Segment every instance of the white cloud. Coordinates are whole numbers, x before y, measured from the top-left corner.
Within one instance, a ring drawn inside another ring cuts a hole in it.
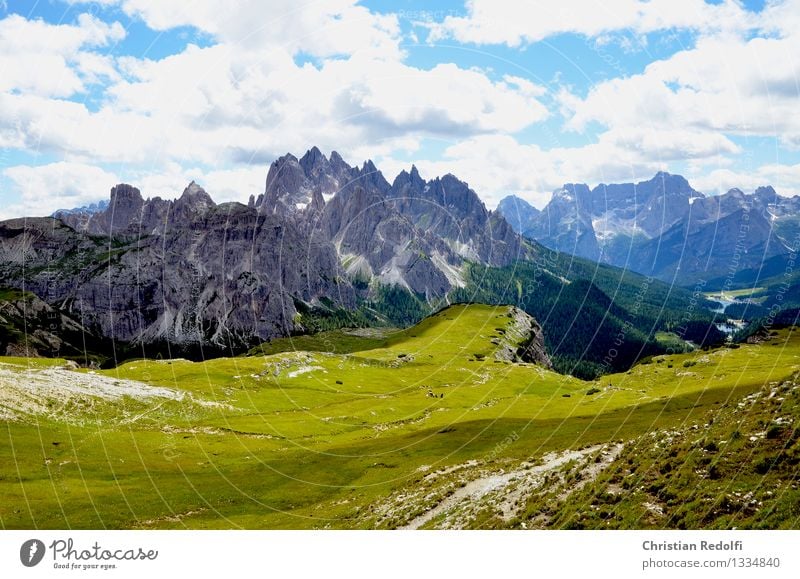
[[[636,130],[608,131],[600,136],[598,142],[576,147],[558,147],[543,149],[535,145],[520,143],[510,135],[480,135],[461,141],[446,148],[441,159],[422,159],[415,162],[423,177],[430,178],[450,172],[468,182],[491,209],[505,196],[514,194],[541,208],[550,200],[551,192],[567,182],[585,182],[592,186],[600,183],[635,182],[650,179],[658,170],[669,170],[671,162],[695,155],[702,161],[708,158],[717,161],[722,154],[738,152],[738,147],[723,136],[681,130],[655,131],[643,128]],[[379,166],[387,176],[408,168],[408,164],[389,157],[380,159]]]
[[[60,208],[71,208],[107,197],[111,187],[119,181],[116,175],[93,165],[63,162],[58,162],[39,166],[20,165],[8,168],[3,171],[3,176],[8,180],[20,199],[18,203],[0,208],[0,219],[18,216],[41,216],[48,215]]]
[[[694,48],[679,52],[666,60],[650,63],[642,74],[607,81],[594,86],[585,98],[564,95],[563,101],[569,116],[568,127],[581,130],[593,121],[609,127],[649,127],[653,130],[668,130],[674,127],[724,134],[778,136],[786,145],[800,144],[800,117],[796,114],[800,88],[800,35],[794,33],[781,37],[743,39],[733,35],[723,35],[701,39]]]
[[[171,4],[125,0],[118,4],[157,30],[189,25],[214,36],[219,42],[204,49],[190,44],[183,52],[158,60],[123,57],[112,60],[93,50],[123,37],[120,24],[106,24],[92,16],[82,15],[76,25],[52,25],[15,16],[5,27],[7,44],[17,43],[33,53],[16,73],[16,85],[0,86],[0,147],[58,155],[67,165],[46,165],[40,171],[23,165],[7,174],[17,192],[26,195],[19,181],[25,177],[39,190],[45,179],[53,186],[56,173],[62,185],[71,175],[84,185],[90,163],[113,164],[124,180],[139,186],[146,195],[175,195],[192,178],[204,184],[216,199],[244,200],[262,191],[267,162],[287,151],[301,153],[314,143],[326,150],[337,150],[353,162],[402,150],[417,150],[421,138],[467,139],[476,135],[517,132],[547,117],[549,111],[539,102],[546,90],[526,79],[510,75],[492,81],[484,71],[443,63],[426,70],[402,63],[396,17],[373,14],[349,0],[304,5],[251,2],[232,12],[213,1],[195,1],[193,10],[177,9]],[[84,91],[86,83],[103,82],[106,97],[97,111],[62,98]],[[301,45],[305,53],[329,58],[299,66],[293,57]],[[51,187],[53,203],[72,196],[75,191]],[[103,182],[101,199],[114,180],[102,172],[93,175]],[[46,75],[43,62],[30,67],[34,58],[53,60]],[[206,173],[190,167],[219,167]],[[16,206],[19,212],[31,208],[24,202]],[[25,72],[31,76],[27,85],[20,80]],[[52,36],[52,50],[42,41]]]
[[[480,44],[504,44],[515,47],[525,43],[533,43],[561,33],[575,33],[590,37],[594,37],[620,30],[629,30],[639,34],[675,28],[690,29],[705,33],[716,30],[745,29],[748,16],[736,1],[726,0],[719,4],[709,4],[701,0],[560,0],[556,2],[549,0],[535,0],[524,2],[513,0],[468,0],[466,16],[447,15],[442,21],[428,24],[430,29],[429,42],[436,42],[450,37],[460,42]]]
[[[106,107],[96,112],[89,111],[82,103],[32,96],[0,94],[0,109],[5,112],[0,118],[0,146],[25,150],[31,152],[54,153],[71,161],[96,162],[147,163],[156,160],[162,161],[165,153],[173,154],[178,147],[178,142],[183,139],[185,152],[190,155],[202,156],[196,153],[201,144],[192,140],[190,131],[175,124],[164,126],[155,119],[142,115],[114,111]]]
[[[397,16],[379,14],[357,4],[357,0],[322,0],[298,2],[294,0],[239,0],[233,7],[228,0],[194,0],[189,7],[184,3],[155,0],[103,0],[103,5],[118,4],[127,15],[141,18],[152,30],[163,31],[183,26],[193,27],[225,43],[264,49],[278,48],[293,53],[302,52],[319,57],[354,54],[367,51],[375,57],[397,59],[403,54],[399,46],[400,32]]]
[[[718,159],[722,155],[740,153],[742,149],[721,133],[677,128],[659,128],[643,125],[636,127],[624,127],[611,129],[600,136],[600,142],[623,149],[637,152],[645,159],[662,163],[686,160]]]
[[[550,155],[535,145],[525,145],[508,136],[494,135],[474,138],[449,147],[445,152],[444,159],[436,163],[420,163],[421,170],[430,177],[447,173],[453,173],[461,179],[467,181],[474,190],[479,193],[488,207],[493,209],[499,200],[510,194],[515,194],[524,198],[537,206],[542,206],[549,198],[549,194],[561,180],[558,174],[558,170]]]
[[[266,178],[266,168],[259,166],[233,169],[224,169],[211,171],[203,174],[199,177],[198,181],[211,195],[217,203],[232,201],[247,203],[250,195],[258,196],[264,190]]]
[[[694,182],[716,187],[740,178],[743,187],[756,178],[793,188],[797,183],[795,166],[764,167],[745,175],[728,164],[741,152],[731,135],[777,135],[784,145],[800,147],[800,116],[796,115],[800,77],[800,19],[796,4],[772,3],[756,18],[733,2],[711,5],[699,0],[614,0],[610,2],[511,2],[476,0],[467,3],[467,15],[433,23],[430,39],[454,38],[462,42],[521,45],[570,31],[603,41],[621,31],[635,35],[675,28],[698,31],[697,45],[646,67],[642,73],[599,83],[582,96],[564,90],[557,96],[569,130],[605,127],[593,143],[547,149],[518,141],[520,132],[549,117],[545,89],[527,79],[509,75],[498,78],[481,69],[442,62],[424,70],[405,62],[397,16],[373,13],[353,0],[299,3],[243,1],[232,11],[223,0],[195,0],[191,9],[171,3],[140,0],[100,0],[142,20],[156,31],[191,25],[216,43],[205,48],[190,44],[183,52],[157,60],[130,57],[110,58],[99,50],[124,37],[123,27],[83,14],[74,24],[56,25],[11,15],[0,23],[0,147],[55,154],[65,163],[6,169],[6,178],[24,200],[4,213],[33,211],[22,182],[33,184],[58,206],[75,206],[76,189],[65,186],[70,177],[85,190],[94,178],[102,185],[89,200],[103,199],[118,177],[140,187],[145,195],[175,196],[194,178],[218,201],[245,199],[262,191],[268,161],[287,151],[300,154],[312,145],[342,153],[352,164],[373,157],[390,180],[402,167],[394,155],[418,152],[424,138],[451,143],[440,157],[416,162],[426,177],[452,172],[469,183],[491,207],[503,196],[515,192],[541,207],[564,181],[608,182],[641,180],[678,162],[688,162]],[[68,100],[98,82],[106,96],[96,111]],[[317,57],[312,64],[297,64],[299,52]],[[89,170],[94,162],[115,167],[114,172]],[[771,34],[755,38],[741,34],[744,30]]]
[[[538,206],[544,205],[549,198],[550,192],[560,180],[549,156],[537,146],[520,144],[512,137],[504,135],[485,135],[470,138],[451,145],[446,148],[441,159],[419,159],[414,162],[423,178],[430,179],[450,173],[467,182],[478,194],[489,208],[493,209],[501,198],[507,195],[514,194],[525,198]],[[410,164],[388,157],[380,158],[377,164],[389,181],[403,169],[408,170]]]
[[[729,169],[717,169],[707,173],[689,177],[691,183],[698,190],[708,194],[718,194],[726,192],[733,188],[738,188],[746,192],[750,192],[760,186],[772,185],[779,194],[788,197],[800,194],[800,164],[793,165],[777,164],[766,164],[751,172],[740,171]]]
[[[169,163],[160,170],[127,175],[125,179],[139,187],[145,197],[159,196],[165,199],[177,198],[190,181],[195,181],[208,192],[216,203],[235,201],[246,204],[250,195],[258,195],[264,192],[267,168],[259,166],[205,171],[199,168],[184,168],[176,163]]]
[[[156,61],[127,58],[120,62],[124,77],[107,88],[107,102],[96,112],[79,103],[27,95],[0,94],[0,106],[6,112],[0,120],[0,146],[56,153],[70,160],[152,164],[172,160],[180,163],[225,166],[233,163],[262,164],[287,151],[303,151],[313,144],[345,153],[366,143],[402,143],[407,149],[413,140],[432,135],[448,139],[492,132],[516,132],[546,117],[547,109],[536,99],[544,89],[516,76],[494,82],[481,72],[444,63],[426,71],[397,62],[376,62],[363,55],[327,61],[318,68],[310,65],[298,66],[287,53],[278,51],[265,54],[222,44],[206,48],[189,46],[184,52]]]
[[[0,21],[0,92],[16,91],[26,94],[60,97],[67,97],[84,91],[86,83],[96,82],[100,76],[113,77],[114,73],[110,58],[94,53],[88,53],[87,49],[102,47],[125,37],[125,31],[118,22],[108,24],[88,14],[81,14],[75,24],[50,24],[40,20],[29,20],[13,13]]]
[[[199,168],[184,168],[176,163],[168,163],[160,167],[152,167],[147,170],[133,170],[129,167],[121,167],[118,172],[112,172],[93,165],[63,161],[39,166],[19,165],[4,170],[2,176],[20,199],[18,203],[0,208],[0,220],[18,216],[37,216],[48,215],[59,209],[67,209],[109,198],[110,189],[118,183],[127,182],[139,188],[145,198],[159,196],[165,199],[173,199],[178,197],[192,179],[205,188],[217,203],[232,201],[247,203],[250,194],[257,195],[263,192],[266,176],[266,167],[248,167],[205,171]]]

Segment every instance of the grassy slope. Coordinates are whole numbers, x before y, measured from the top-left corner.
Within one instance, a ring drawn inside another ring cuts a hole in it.
[[[800,337],[787,337],[783,348],[754,345],[707,355],[709,362],[698,362],[701,353],[678,355],[598,380],[599,392],[587,396],[589,384],[530,365],[493,360],[494,343],[511,324],[507,307],[454,306],[410,329],[381,338],[373,349],[344,354],[305,352],[211,360],[203,363],[134,361],[103,374],[184,390],[229,406],[197,408],[170,401],[84,404],[80,419],[68,422],[41,416],[0,424],[0,522],[4,528],[36,527],[111,528],[129,527],[268,528],[373,527],[369,506],[420,481],[419,468],[453,465],[475,460],[485,463],[527,460],[549,452],[615,440],[631,441],[648,433],[695,423],[722,406],[760,389],[766,382],[787,380],[800,366]],[[2,359],[4,363],[37,365],[51,362]],[[697,361],[693,367],[683,367],[685,360]],[[514,444],[504,444],[513,433]]]
[[[558,498],[565,485],[575,484],[569,473],[545,492],[530,496],[522,513],[511,526],[570,528],[674,528],[683,529],[716,528],[797,529],[800,523],[800,430],[797,426],[800,415],[800,382],[796,373],[791,379],[768,381],[759,389],[743,398],[732,398],[713,410],[689,420],[675,423],[671,429],[657,432],[629,441],[619,458],[593,482],[563,501]],[[784,342],[777,340],[768,345],[781,348]],[[753,359],[752,347],[747,354]]]

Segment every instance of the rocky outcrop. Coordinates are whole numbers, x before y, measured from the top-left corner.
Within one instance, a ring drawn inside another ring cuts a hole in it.
[[[545,350],[543,330],[536,320],[519,308],[511,307],[508,314],[512,319],[512,323],[507,326],[502,338],[497,340],[497,349],[494,354],[495,359],[507,361],[534,363],[552,370],[552,364]]]

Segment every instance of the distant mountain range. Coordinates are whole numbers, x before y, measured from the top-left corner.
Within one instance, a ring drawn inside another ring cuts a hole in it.
[[[741,270],[756,269],[769,259],[788,254],[800,244],[800,197],[787,198],[778,195],[772,187],[761,187],[749,195],[735,188],[722,195],[707,196],[693,189],[684,177],[659,172],[650,180],[637,183],[603,184],[591,189],[585,184],[567,184],[554,192],[551,201],[540,212],[518,197],[506,197],[499,205],[499,210],[517,231],[553,249],[628,269],[666,281],[686,285],[723,278]]]
[[[60,209],[54,212],[51,216],[56,217],[78,214],[85,214],[89,215],[100,212],[106,209],[109,204],[109,200],[102,200],[97,202],[92,203],[82,206],[69,209]]]

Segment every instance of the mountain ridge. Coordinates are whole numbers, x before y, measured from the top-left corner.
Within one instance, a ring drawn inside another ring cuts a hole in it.
[[[749,195],[736,188],[720,195],[707,196],[695,190],[684,177],[659,171],[652,179],[637,183],[601,184],[592,189],[584,184],[567,184],[554,192],[551,201],[540,211],[530,212],[530,205],[521,199],[503,201],[498,206],[499,211],[516,211],[516,215],[526,215],[526,219],[510,220],[518,232],[550,248],[605,263],[625,268],[669,282],[689,285],[724,276],[735,260],[737,269],[755,268],[764,260],[790,252],[800,238],[800,196],[782,197],[770,186],[759,187]],[[736,241],[732,247],[729,241],[731,235]]]
[[[193,180],[177,199],[147,198],[133,185],[121,183],[111,189],[107,208],[93,213],[63,213],[55,217],[0,222],[0,270],[10,285],[22,286],[80,316],[101,335],[126,342],[237,343],[242,345],[303,330],[299,308],[353,309],[380,286],[398,286],[427,301],[443,299],[451,289],[464,286],[464,266],[469,259],[490,265],[508,265],[518,258],[533,258],[537,249],[517,235],[502,217],[488,210],[474,191],[451,174],[425,182],[413,166],[406,182],[399,176],[391,185],[370,160],[351,168],[336,151],[328,158],[316,146],[299,158],[287,153],[269,165],[264,192],[246,205],[235,202],[219,204]]]

